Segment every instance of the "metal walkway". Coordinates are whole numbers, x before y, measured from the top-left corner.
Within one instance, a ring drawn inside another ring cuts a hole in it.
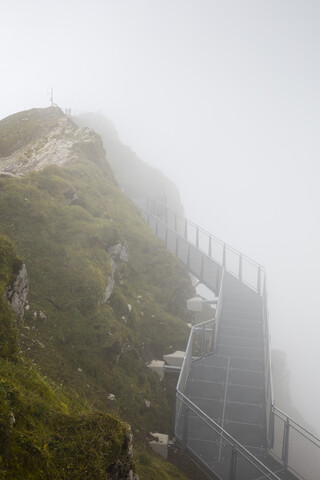
[[[175,421],[175,435],[183,451],[192,456],[207,472],[209,476],[223,480],[256,480],[260,479],[287,480],[320,480],[320,440],[275,407],[273,400],[268,322],[266,276],[263,267],[187,220],[170,211],[166,206],[154,199],[138,205],[144,218],[157,236],[163,239],[168,249],[173,252],[196,278],[219,297],[215,318],[192,327],[185,358],[177,386]]]

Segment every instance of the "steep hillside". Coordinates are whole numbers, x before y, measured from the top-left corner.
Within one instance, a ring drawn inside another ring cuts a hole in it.
[[[145,451],[146,435],[149,431],[170,431],[172,415],[172,391],[169,384],[163,383],[146,366],[147,362],[184,346],[188,335],[185,301],[193,292],[188,276],[179,263],[152,234],[129,199],[121,192],[106,161],[100,137],[90,130],[79,128],[56,107],[19,113],[0,122],[0,233],[6,236],[3,245],[13,245],[11,274],[1,275],[3,286],[11,282],[9,277],[24,262],[28,273],[29,291],[22,318],[13,326],[13,315],[4,299],[1,304],[1,362],[8,362],[1,369],[1,389],[17,390],[19,401],[11,404],[11,396],[1,398],[15,419],[20,414],[22,423],[33,425],[39,420],[30,438],[30,450],[23,444],[25,455],[33,461],[39,456],[44,473],[34,473],[27,460],[22,462],[20,477],[0,474],[0,478],[105,478],[104,473],[115,462],[112,455],[126,451],[127,427],[106,414],[110,414],[130,423],[135,438],[137,470],[141,479],[180,478],[176,470]],[[111,450],[108,466],[100,464],[97,456],[94,462],[95,474],[89,472],[74,459],[74,450],[82,449],[89,443],[103,453],[104,441],[95,432],[105,430]],[[51,440],[58,427],[66,443],[61,449]],[[13,462],[6,467],[11,473],[14,463],[14,448],[7,445]],[[47,418],[60,418],[44,427]],[[1,258],[1,272],[4,271],[5,252]],[[16,424],[12,423],[10,432],[18,432]],[[67,464],[75,473],[66,473]],[[19,339],[18,348],[15,338],[17,330]],[[1,428],[6,428],[2,415]],[[113,450],[113,442],[119,446]]]
[[[183,207],[180,200],[180,195],[177,188],[162,172],[139,159],[135,153],[127,146],[120,141],[117,130],[111,122],[101,114],[95,113],[86,113],[76,116],[74,119],[79,125],[89,127],[93,129],[100,134],[106,151],[107,159],[119,184],[130,198],[137,199],[149,197],[157,197],[168,205],[173,211],[183,214]]]

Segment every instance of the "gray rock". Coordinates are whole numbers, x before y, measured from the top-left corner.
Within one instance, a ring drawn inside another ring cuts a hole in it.
[[[114,277],[117,266],[121,263],[129,261],[128,247],[126,242],[122,242],[114,245],[110,247],[107,251],[109,258],[111,270],[111,274],[106,278],[106,284],[102,299],[102,303],[106,303],[110,297],[112,293],[114,286],[115,281]]]
[[[29,282],[28,280],[26,266],[23,264],[20,270],[16,276],[14,280],[8,287],[5,293],[5,297],[10,304],[14,311],[18,319],[22,318],[29,288]]]

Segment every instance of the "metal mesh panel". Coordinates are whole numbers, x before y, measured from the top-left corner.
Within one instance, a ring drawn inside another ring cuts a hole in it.
[[[198,278],[200,278],[201,274],[202,258],[202,253],[198,251],[195,247],[191,247],[190,250],[189,268],[192,273]]]
[[[179,237],[178,240],[177,257],[185,264],[183,265],[188,265],[189,257],[189,243],[183,238]]]
[[[176,252],[177,240],[178,237],[176,233],[173,231],[169,229],[168,228],[167,235],[167,247],[170,251],[174,253]]]
[[[274,416],[274,428],[273,439],[274,437],[273,447],[271,451],[274,456],[281,461],[282,461],[283,455],[283,442],[285,423],[284,419],[275,413]]]
[[[228,248],[227,247],[226,254],[226,270],[232,273],[237,277],[239,276],[239,254]]]
[[[195,245],[196,245],[197,234],[197,230],[196,226],[188,222],[187,233],[187,238],[189,242]]]
[[[297,424],[291,420],[283,413],[275,409],[274,414],[274,446],[271,453],[282,462],[281,463],[297,476],[304,480],[318,480],[320,477],[320,440],[316,438]]]
[[[212,238],[211,243],[211,257],[215,260],[220,264],[222,265],[223,261],[223,243],[216,240],[217,239]]]
[[[150,227],[153,231],[154,232],[156,231],[156,227],[158,223],[158,220],[154,217],[150,215],[148,215],[147,218],[147,223],[148,223]]]
[[[205,232],[201,230],[200,230],[198,235],[199,243],[198,245],[199,247],[204,253],[209,254],[209,235]]]
[[[193,357],[203,357],[212,353],[214,344],[214,321],[202,325],[201,327],[193,327],[193,336],[192,351]]]
[[[245,283],[250,286],[256,290],[258,290],[258,279],[259,273],[260,271],[260,286],[261,284],[261,269],[259,270],[259,266],[249,261],[248,261],[245,256],[242,260],[242,278]]]
[[[201,279],[203,283],[204,283],[212,289],[216,294],[219,292],[219,288],[221,276],[221,267],[220,267],[212,260],[209,257],[205,256],[203,258],[203,266],[202,277]]]
[[[320,459],[319,442],[316,442],[305,435],[294,425],[289,424],[288,431],[288,468],[305,480],[315,480],[320,478]]]
[[[163,240],[165,241],[166,237],[166,231],[167,229],[164,223],[158,222],[157,232],[157,236]]]

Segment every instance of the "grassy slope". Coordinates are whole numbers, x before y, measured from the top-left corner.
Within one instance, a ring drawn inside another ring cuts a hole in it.
[[[24,357],[35,364],[39,372],[46,375],[55,386],[53,395],[72,397],[86,416],[94,408],[102,412],[109,412],[129,422],[132,426],[138,451],[138,469],[141,479],[172,478],[180,475],[172,467],[144,451],[146,431],[170,431],[172,408],[165,387],[146,366],[147,361],[184,346],[188,333],[184,308],[186,298],[192,294],[187,276],[177,261],[150,232],[131,203],[118,189],[101,150],[91,145],[80,144],[76,147],[77,161],[63,168],[51,166],[38,173],[32,173],[21,179],[0,179],[0,231],[11,239],[17,252],[26,264],[30,282],[29,309],[20,325],[20,346]],[[100,304],[107,274],[110,270],[107,247],[121,240],[126,240],[129,248],[130,263],[121,265],[117,271],[116,286],[108,304]],[[69,412],[67,418],[62,421],[64,432],[82,422],[82,417],[69,418],[79,412]],[[5,126],[12,136],[17,118],[12,118]],[[23,385],[24,368],[19,370],[21,377],[17,376],[14,385]],[[34,318],[34,311],[45,313],[46,319]],[[47,382],[38,376],[33,388],[37,396],[37,382]],[[116,401],[107,400],[108,392],[116,395]],[[74,192],[78,197],[77,201],[69,204]],[[82,478],[101,478],[84,473]],[[145,399],[151,400],[151,408],[145,406]],[[27,370],[39,375],[28,365]],[[11,151],[7,143],[5,151]],[[37,122],[36,110],[33,121]],[[130,312],[127,304],[133,305]],[[92,421],[86,417],[83,422]],[[2,147],[0,135],[0,153]]]
[[[0,236],[0,263],[1,267],[0,282],[0,432],[1,451],[0,456],[0,479],[43,479],[47,478],[66,479],[104,478],[104,472],[110,470],[116,461],[121,458],[126,470],[132,468],[131,461],[128,455],[128,430],[127,426],[108,414],[94,411],[86,401],[75,400],[71,396],[71,392],[65,392],[37,372],[31,362],[18,355],[17,342],[17,332],[13,312],[3,297],[6,286],[11,282],[21,265],[21,261],[15,254],[13,247],[6,237]]]

